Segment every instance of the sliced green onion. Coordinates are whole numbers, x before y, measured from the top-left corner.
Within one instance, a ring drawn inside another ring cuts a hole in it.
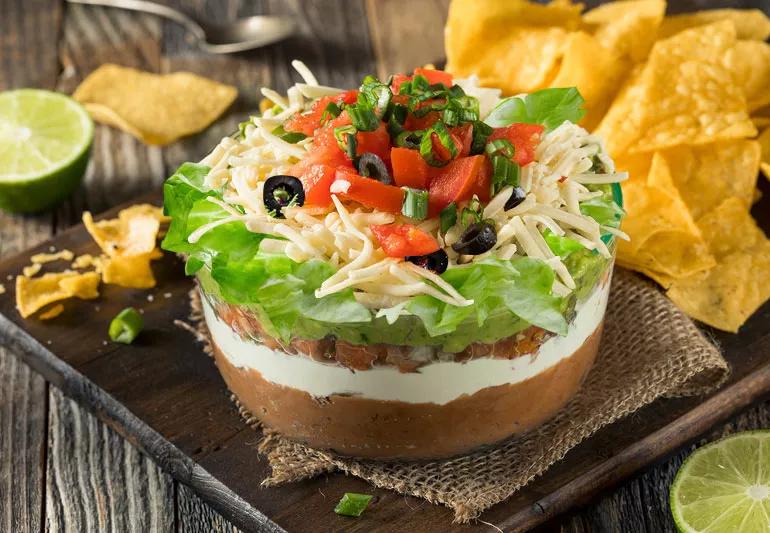
[[[500,154],[507,158],[513,158],[515,152],[515,148],[509,140],[505,139],[496,139],[486,144],[485,151],[490,158],[496,155]]]
[[[428,210],[428,192],[427,190],[404,187],[405,193],[404,200],[402,206],[402,214],[407,217],[418,220],[423,220],[427,218]]]
[[[354,493],[345,493],[337,505],[334,510],[335,513],[341,515],[355,517],[360,517],[374,496],[370,495]]]
[[[376,130],[380,123],[379,119],[372,108],[367,105],[355,104],[346,108],[351,119],[352,125],[359,131],[372,131]]]
[[[403,131],[396,137],[395,142],[396,146],[400,147],[404,147],[412,149],[416,149],[420,147],[425,131],[421,130],[414,131]]]
[[[432,166],[445,166],[449,161],[457,156],[458,150],[446,126],[439,120],[423,135],[419,147],[420,153],[427,163]],[[433,134],[435,134],[442,146],[448,150],[450,155],[449,159],[443,160],[436,157],[433,146]]]
[[[444,208],[440,213],[440,231],[445,234],[449,229],[455,225],[457,221],[457,207],[455,202],[452,202]]]
[[[342,109],[337,103],[333,102],[329,102],[326,107],[321,117],[321,124],[325,123],[329,119],[338,117],[342,113]]]
[[[461,225],[465,228],[471,225],[481,221],[481,215],[476,211],[467,207],[462,210],[460,219]]]
[[[473,134],[470,155],[476,155],[484,153],[488,137],[493,133],[493,128],[480,121],[473,121]]]
[[[494,195],[507,186],[518,186],[520,178],[520,169],[519,165],[506,157],[501,155],[497,155],[492,158],[492,195]]]
[[[389,135],[393,138],[395,138],[400,134],[405,131],[403,125],[405,122],[408,114],[408,110],[406,106],[399,104],[395,104],[391,102],[388,107],[385,119],[388,124],[387,126]]]
[[[111,322],[109,326],[109,336],[113,341],[125,344],[130,344],[136,338],[143,328],[144,323],[143,318],[139,312],[131,306],[121,311]]]
[[[291,144],[295,144],[300,141],[306,138],[307,136],[300,132],[286,132],[282,126],[277,126],[272,132],[272,134]]]
[[[389,86],[382,84],[375,78],[368,75],[363,84],[360,88],[361,94],[366,98],[369,105],[374,111],[378,118],[382,119],[388,109],[392,96],[392,92]]]
[[[353,160],[356,156],[357,145],[356,138],[357,129],[351,125],[347,125],[343,126],[337,127],[334,130],[334,135],[339,147]]]
[[[238,126],[239,136],[240,140],[245,138],[246,131],[246,127],[249,125],[253,125],[253,123],[251,119],[248,120],[243,122],[240,122]]]
[[[444,110],[442,116],[442,120],[447,126],[452,127],[456,126],[459,122],[460,116],[457,111],[452,109],[448,108]]]

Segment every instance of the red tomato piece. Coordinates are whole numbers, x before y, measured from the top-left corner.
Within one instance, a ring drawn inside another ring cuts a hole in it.
[[[492,166],[488,159],[484,158],[480,172],[479,172],[473,192],[482,202],[486,202],[490,200],[491,186]]]
[[[370,228],[375,237],[385,252],[389,257],[395,257],[418,256],[430,254],[438,250],[439,246],[437,242],[432,236],[410,224],[388,224],[386,225],[371,225]]]
[[[405,82],[411,80],[411,76],[403,74],[393,74],[391,82],[391,90],[394,95],[398,95],[401,85]]]
[[[453,160],[445,166],[441,168],[431,182],[429,189],[429,216],[435,216],[451,202],[458,202],[469,199],[482,188],[485,177],[485,163],[486,157],[482,155],[477,155]],[[488,188],[489,175],[486,179]]]
[[[467,123],[460,126],[450,128],[450,132],[455,140],[455,142],[458,146],[459,153],[457,157],[465,157],[470,154],[473,138],[473,126],[471,123]]]
[[[358,90],[352,90],[333,96],[329,96],[320,98],[312,105],[310,110],[304,113],[297,113],[291,117],[285,122],[284,127],[285,131],[300,132],[308,136],[312,136],[315,130],[319,128],[325,110],[329,103],[333,102],[339,104],[343,103],[350,104],[357,102]]]
[[[441,70],[420,68],[419,67],[414,69],[414,75],[421,75],[425,77],[430,84],[442,83],[448,88],[452,86],[453,82],[453,78],[451,74]]]
[[[488,142],[500,139],[506,139],[511,142],[515,149],[513,160],[521,166],[527,165],[534,160],[535,150],[540,141],[540,136],[544,130],[544,126],[535,124],[516,123],[509,126],[494,129],[493,133],[488,137]]]
[[[381,123],[379,127],[375,130],[370,132],[357,132],[356,137],[357,144],[356,153],[359,156],[366,152],[372,153],[380,157],[383,161],[387,162],[390,158],[390,146],[391,140],[385,124]]]
[[[417,150],[399,147],[395,147],[391,149],[390,156],[394,181],[400,187],[404,186],[421,189],[426,189],[430,181],[431,171],[430,167]]]
[[[305,193],[305,201],[304,205],[311,206],[327,207],[332,203],[331,194],[329,190],[331,185],[335,179],[336,172],[336,168],[332,166],[324,164],[314,164],[307,169],[299,178],[302,182]]]
[[[351,171],[343,169],[338,169],[335,176],[335,181],[332,185],[337,187],[337,182],[344,181],[348,184],[339,184],[339,189],[346,191],[338,193],[341,199],[358,202],[363,205],[383,212],[400,213],[405,193],[401,188],[391,185],[387,185],[375,179],[363,177]]]
[[[421,117],[417,117],[411,113],[408,114],[404,124],[404,128],[411,131],[428,129],[436,123],[440,117],[440,113],[436,111],[432,111]]]

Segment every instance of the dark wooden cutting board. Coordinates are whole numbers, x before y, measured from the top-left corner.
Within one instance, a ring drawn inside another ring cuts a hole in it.
[[[0,280],[8,290],[0,299],[0,341],[47,378],[151,456],[176,479],[190,486],[227,518],[245,530],[333,531],[445,531],[452,527],[459,531],[488,527],[483,525],[453,526],[451,510],[370,486],[361,480],[338,473],[278,488],[259,487],[269,468],[256,450],[260,435],[243,424],[214,365],[189,333],[174,324],[175,319],[186,320],[189,313],[188,293],[193,283],[184,277],[181,260],[168,254],[154,265],[159,286],[149,291],[103,286],[99,300],[66,302],[66,312],[51,321],[23,320],[15,309],[13,279],[29,261],[30,255],[55,247],[79,253],[97,253],[96,246],[80,224],[30,251],[0,262]],[[508,531],[530,528],[588,500],[643,468],[661,459],[770,392],[770,305],[763,306],[736,335],[707,331],[722,348],[733,370],[729,383],[709,397],[658,401],[595,434],[544,475],[505,502],[488,510],[481,518]],[[127,305],[144,310],[146,330],[134,345],[126,346],[108,342],[108,321]],[[343,492],[374,493],[378,498],[359,520],[336,516],[332,510]],[[770,184],[761,179],[764,198],[752,211],[766,231],[770,228]],[[160,203],[159,193],[140,200]]]

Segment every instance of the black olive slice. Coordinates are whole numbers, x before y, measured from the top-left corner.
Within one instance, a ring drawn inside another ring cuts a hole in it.
[[[468,255],[479,255],[489,250],[496,244],[497,240],[496,231],[492,224],[482,221],[471,225],[464,231],[459,240],[452,245],[453,250],[459,254]]]
[[[447,254],[444,250],[440,249],[430,254],[419,256],[409,256],[405,257],[405,260],[423,268],[430,270],[438,274],[445,272],[448,266],[448,258]]]
[[[281,209],[290,205],[303,206],[305,199],[305,193],[301,182],[298,178],[288,175],[276,175],[268,178],[265,182],[263,189],[263,202],[268,211],[273,211],[276,218],[285,218]]]
[[[369,152],[365,152],[359,157],[357,165],[358,171],[361,176],[369,177],[388,185],[393,185],[393,180],[383,160],[376,154]]]
[[[514,208],[523,202],[526,198],[526,192],[520,187],[515,187],[510,198],[506,202],[504,206],[504,210],[507,211]]]

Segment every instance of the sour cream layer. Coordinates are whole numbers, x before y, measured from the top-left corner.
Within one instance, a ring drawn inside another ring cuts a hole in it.
[[[206,298],[202,298],[205,318],[213,340],[228,360],[236,367],[257,370],[266,381],[303,391],[314,397],[323,397],[340,394],[353,395],[370,399],[411,403],[431,403],[443,405],[463,395],[471,395],[485,388],[519,383],[547,370],[573,354],[600,325],[606,308],[610,283],[601,284],[579,308],[566,336],[555,336],[543,343],[537,352],[510,360],[495,358],[481,358],[463,362],[435,362],[420,367],[418,372],[404,374],[391,365],[376,366],[366,371],[353,371],[337,364],[318,362],[306,356],[288,354],[242,338],[223,321],[218,318]]]

